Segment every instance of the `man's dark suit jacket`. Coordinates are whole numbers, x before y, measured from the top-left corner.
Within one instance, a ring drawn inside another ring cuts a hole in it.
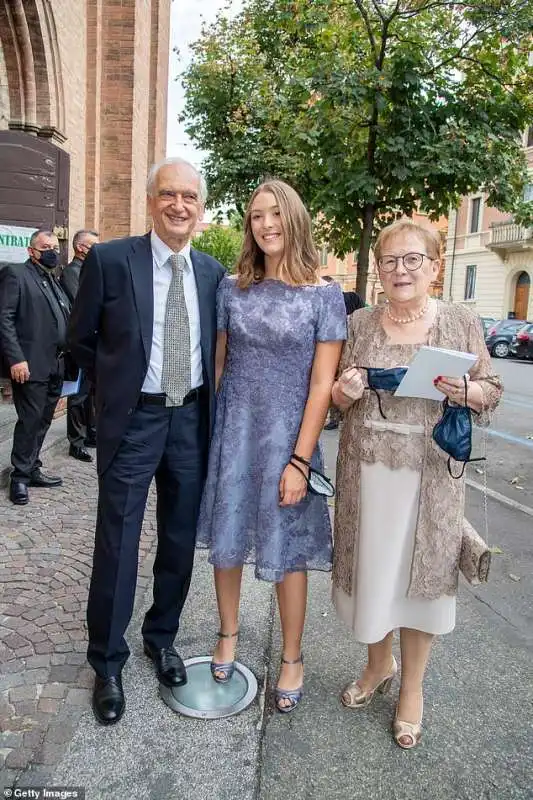
[[[79,289],[72,311],[67,338],[73,357],[96,385],[96,397],[98,456],[98,470],[101,475],[110,465],[138,402],[149,364],[153,331],[153,263],[150,233],[94,245],[84,262]],[[201,345],[204,385],[207,397],[205,422],[211,427],[214,415],[214,364],[216,340],[216,291],[225,269],[212,257],[191,248],[191,257],[197,286],[201,331]]]
[[[4,377],[10,377],[10,366],[27,360],[32,381],[46,381],[57,366],[58,347],[65,344],[59,342],[57,319],[50,300],[49,291],[44,284],[45,279],[39,269],[29,260],[22,264],[10,264],[0,270],[0,350],[2,357]]]
[[[354,291],[343,292],[347,316],[351,315],[354,311],[365,307],[365,303],[361,296]]]
[[[79,259],[75,257],[62,271],[59,280],[64,291],[69,299],[71,305],[73,304],[79,288],[80,275],[83,262]]]

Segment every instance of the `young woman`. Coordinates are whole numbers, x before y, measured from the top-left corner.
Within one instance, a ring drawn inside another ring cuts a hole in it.
[[[298,705],[303,693],[303,665],[301,643],[305,619],[308,569],[331,569],[331,531],[326,498],[307,492],[308,465],[323,470],[318,441],[330,402],[332,387],[346,330],[346,315],[341,287],[319,280],[318,259],[312,238],[310,217],[297,193],[285,183],[273,179],[256,188],[245,215],[245,237],[235,276],[223,278],[218,291],[217,378],[220,382],[207,479],[200,515],[198,542],[210,547],[210,562],[215,566],[215,583],[220,619],[219,640],[213,655],[212,672],[214,680],[223,684],[232,678],[237,640],[242,564],[254,562],[256,578],[276,582],[283,637],[282,665],[275,697],[277,709],[286,714]]]

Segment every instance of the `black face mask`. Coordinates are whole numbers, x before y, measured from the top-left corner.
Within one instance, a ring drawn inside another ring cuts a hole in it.
[[[407,371],[407,367],[382,368],[356,367],[359,369],[366,369],[367,375],[368,389],[376,395],[381,416],[386,420],[386,416],[383,411],[379,391],[395,392]]]
[[[335,493],[334,487],[330,480],[322,473],[312,467],[310,462],[296,454],[292,454],[290,461],[293,467],[297,469],[302,474],[306,481],[309,492],[314,495],[333,497]],[[309,474],[307,477],[303,470],[298,466],[298,462],[308,467]]]
[[[452,478],[458,479],[463,476],[467,463],[486,460],[485,457],[471,458],[472,436],[472,423],[471,410],[466,404],[467,400],[468,382],[464,376],[465,394],[465,406],[450,406],[447,397],[443,402],[443,414],[441,419],[433,428],[433,439],[442,450],[448,454],[448,471]],[[454,475],[451,469],[451,459],[462,463],[461,473]]]
[[[59,257],[57,251],[51,249],[39,251],[40,255],[39,264],[48,270],[52,270],[58,265],[58,261]]]

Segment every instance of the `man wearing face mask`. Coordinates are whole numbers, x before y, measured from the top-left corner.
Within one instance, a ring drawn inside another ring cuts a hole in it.
[[[53,487],[62,484],[61,478],[46,475],[41,471],[40,450],[52,420],[61,391],[63,378],[63,358],[69,309],[69,302],[53,273],[58,265],[59,245],[56,235],[49,230],[38,230],[30,237],[29,258],[24,264],[9,265],[0,271],[0,349],[12,383],[13,399],[18,419],[15,426],[11,459],[13,467],[9,497],[14,504],[23,505],[29,501],[28,486]]]
[[[70,446],[69,451],[70,456],[84,462],[92,462],[92,457],[85,447],[96,445],[94,398],[93,387],[86,375],[83,373],[79,394],[68,396],[67,405],[67,434]],[[98,243],[99,234],[93,230],[79,230],[74,234],[73,241],[74,258],[63,270],[60,277],[60,282],[72,306],[78,291],[81,271],[84,262],[93,244]]]

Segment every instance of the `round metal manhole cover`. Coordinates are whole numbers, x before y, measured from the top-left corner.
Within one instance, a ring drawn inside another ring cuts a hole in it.
[[[170,688],[160,683],[160,694],[164,702],[173,710],[186,716],[207,719],[216,719],[231,716],[239,713],[249,706],[257,695],[258,685],[254,674],[240,662],[235,662],[235,670],[231,679],[225,684],[220,684],[213,680],[210,669],[211,656],[200,656],[187,659],[184,663],[187,671],[188,681],[184,686]]]

